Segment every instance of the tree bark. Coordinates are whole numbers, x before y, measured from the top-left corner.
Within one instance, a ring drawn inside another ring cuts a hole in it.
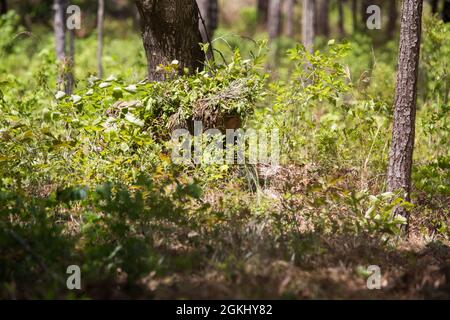
[[[65,45],[65,15],[64,11],[65,5],[65,0],[54,0],[54,6],[53,4],[54,14],[54,30],[55,36],[56,52],[56,56],[59,61],[63,62],[66,56]]]
[[[358,5],[357,0],[352,0],[352,13],[353,31],[354,33],[359,30],[358,25]]]
[[[97,58],[98,74],[99,78],[103,78],[103,65],[102,61],[103,53],[103,35],[104,17],[105,5],[104,0],[98,0],[97,24],[98,39],[97,54]]]
[[[58,63],[58,67],[59,69],[57,83],[58,90],[63,90],[65,76],[66,52],[65,43],[66,45],[65,24],[65,0],[54,0],[53,6],[54,14],[54,26],[55,42],[56,56]]]
[[[217,29],[218,25],[219,7],[218,0],[197,0],[197,1],[201,15],[199,23],[199,28],[201,32],[202,38],[202,43],[210,43],[210,45],[209,49],[207,53],[208,59],[212,59],[213,55],[213,50],[211,42],[215,30]]]
[[[446,23],[450,22],[450,0],[445,0],[442,13],[442,18],[445,23]]]
[[[264,26],[267,24],[268,20],[269,4],[269,0],[257,0],[257,8],[258,20],[259,24],[264,25]]]
[[[295,31],[294,27],[295,11],[295,0],[287,0],[285,9],[286,11],[286,35],[290,38],[294,38]]]
[[[344,14],[343,1],[345,0],[338,0],[338,4],[337,2],[338,8],[338,26],[339,34],[341,38],[345,36],[344,18]]]
[[[268,27],[269,37],[271,41],[275,39],[280,35],[281,21],[281,0],[270,0],[269,5]]]
[[[430,5],[431,4],[432,13],[435,14],[437,13],[439,8],[438,9],[439,5],[439,0],[431,0],[430,3],[431,1]]]
[[[393,39],[396,31],[397,30],[397,26],[398,12],[397,5],[396,1],[388,0],[389,4],[389,15],[387,29],[387,35],[388,39]]]
[[[67,60],[67,70],[65,73],[66,82],[65,86],[65,90],[66,94],[71,95],[73,91],[75,84],[74,70],[75,62],[75,31],[73,30],[69,30],[69,52]]]
[[[148,77],[150,81],[162,81],[167,77],[159,67],[161,65],[169,65],[173,60],[178,60],[178,73],[181,74],[186,67],[190,73],[203,68],[203,64],[205,59],[205,55],[200,46],[202,39],[199,29],[199,19],[198,8],[195,0],[136,0],[136,4],[138,8],[141,18],[143,44],[146,52],[148,63]]]
[[[311,52],[313,51],[314,40],[315,36],[314,30],[315,12],[315,0],[303,0],[302,15],[302,42],[306,49]]]
[[[370,5],[375,4],[376,1],[372,0],[362,0],[360,9],[361,11],[361,20],[363,28],[365,28],[367,23],[368,18],[367,9]],[[393,1],[395,0],[390,0]]]
[[[323,36],[328,37],[330,32],[329,21],[329,0],[316,0],[316,17],[317,17],[315,21],[316,25],[316,33]]]
[[[421,35],[421,26],[423,6],[423,0],[404,0],[402,11],[400,38],[400,45],[398,59],[398,68],[394,112],[393,136],[389,161],[388,176],[388,191],[402,190],[406,200],[410,201],[411,183],[411,176],[415,135],[415,125],[417,94],[418,71],[420,51]],[[398,207],[397,213],[408,216],[407,210]]]
[[[7,0],[1,0],[0,5],[0,15],[5,14],[7,13],[8,9],[8,7]]]

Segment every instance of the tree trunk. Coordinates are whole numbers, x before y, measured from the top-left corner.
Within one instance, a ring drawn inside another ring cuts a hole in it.
[[[7,13],[8,9],[7,0],[1,0],[0,5],[0,15],[5,14]]]
[[[431,5],[432,13],[435,14],[437,13],[439,8],[438,9],[439,5],[439,0],[431,0]]]
[[[398,11],[396,1],[388,0],[389,4],[389,16],[387,28],[387,33],[388,39],[393,39],[397,28]]]
[[[445,0],[443,9],[442,14],[442,18],[445,23],[446,23],[450,22],[450,0]]]
[[[314,40],[315,36],[314,32],[315,10],[315,0],[303,0],[302,15],[302,42],[306,49],[311,52],[313,51]]]
[[[104,14],[105,9],[104,4],[105,6],[104,0],[98,0],[97,24],[98,39],[97,54],[98,78],[102,78],[103,76],[103,65],[102,61],[103,51],[103,36]]]
[[[62,62],[64,61],[66,55],[65,48],[65,16],[64,9],[65,7],[64,0],[54,0],[54,6],[53,4],[54,14],[54,30],[55,36],[56,52],[56,56],[59,61]]]
[[[367,8],[373,4],[376,4],[374,0],[362,0],[360,9],[361,11],[361,16],[362,28],[365,28],[367,23],[368,17],[369,17],[367,13]],[[394,0],[389,0],[392,1],[396,1]]]
[[[389,161],[388,176],[388,191],[403,190],[405,199],[410,201],[411,183],[411,176],[415,135],[415,125],[417,94],[418,71],[421,39],[421,25],[423,5],[423,0],[404,0],[402,11],[400,39],[400,44],[398,60],[398,69],[394,111],[393,137]],[[407,210],[398,207],[397,213],[408,216]]]
[[[316,23],[316,30],[318,35],[321,35],[327,37],[329,36],[330,29],[329,24],[329,0],[316,0],[316,17],[317,17],[315,21]]]
[[[280,35],[281,19],[281,0],[270,0],[269,4],[268,29],[269,33],[269,37],[271,41],[275,39]]]
[[[295,31],[294,29],[295,9],[295,0],[287,0],[285,9],[286,11],[286,35],[290,38],[294,38]]]
[[[210,47],[207,53],[208,59],[212,59],[213,55],[213,49],[211,43],[214,33],[218,26],[218,15],[219,9],[218,0],[197,0],[197,1],[201,15],[199,24],[199,28],[201,32],[202,38],[202,43],[210,43]]]
[[[344,15],[343,0],[338,0],[338,4],[337,2],[338,8],[338,28],[340,37],[344,37],[345,35],[344,18],[345,18]]]
[[[358,5],[357,0],[352,0],[352,13],[353,31],[354,33],[358,31]]]
[[[257,8],[258,20],[259,24],[264,25],[264,26],[267,24],[268,20],[269,4],[269,0],[257,0]]]
[[[58,77],[57,82],[58,90],[62,90],[64,83],[64,72],[66,61],[65,38],[65,15],[64,11],[65,7],[65,0],[54,0],[53,6],[54,14],[54,31],[55,37],[56,57],[58,62],[59,68]]]
[[[71,95],[73,91],[73,89],[75,85],[74,70],[75,62],[75,31],[70,29],[69,34],[69,54],[67,60],[67,70],[65,73],[66,81],[65,90],[66,94]]]
[[[205,58],[205,55],[199,44],[202,40],[199,28],[199,19],[198,8],[195,0],[136,0],[136,4],[141,15],[142,33],[143,42],[147,57],[148,63],[148,77],[150,81],[161,81],[165,79],[165,73],[158,67],[161,65],[169,65],[173,61],[178,61],[178,73],[182,74],[185,67],[192,73],[199,69],[202,69]]]

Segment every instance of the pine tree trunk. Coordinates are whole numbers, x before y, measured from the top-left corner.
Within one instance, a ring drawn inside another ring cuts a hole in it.
[[[7,13],[8,9],[7,0],[1,0],[0,5],[0,15],[5,14]]]
[[[73,30],[69,30],[69,52],[67,60],[67,69],[65,73],[66,82],[65,86],[65,90],[66,94],[71,95],[73,91],[75,84],[74,70],[75,62],[75,31]]]
[[[353,31],[354,33],[358,31],[358,5],[357,0],[352,0],[352,13]]]
[[[64,9],[65,5],[64,4],[65,0],[54,0],[54,6],[53,4],[54,14],[54,31],[55,35],[56,53],[57,58],[60,62],[64,61],[66,55],[65,48],[65,18]]]
[[[443,9],[442,14],[442,18],[445,23],[446,23],[450,22],[450,0],[445,0]]]
[[[280,35],[281,19],[281,0],[270,0],[269,5],[268,27],[270,41],[275,39]]]
[[[199,23],[199,28],[201,32],[202,38],[202,43],[210,43],[213,38],[214,32],[217,29],[218,23],[219,7],[218,0],[197,0],[197,1],[201,15]],[[209,49],[207,53],[208,59],[212,59],[213,55],[213,49],[210,44]]]
[[[97,24],[98,39],[97,54],[97,55],[98,77],[102,78],[103,76],[103,65],[102,61],[103,53],[103,36],[104,16],[105,6],[104,0],[98,0]]]
[[[302,15],[302,42],[306,49],[311,52],[313,51],[314,40],[315,36],[314,32],[315,10],[315,0],[303,0]]]
[[[396,1],[388,0],[389,4],[389,18],[387,28],[387,33],[388,39],[393,39],[396,31],[397,30],[397,26],[398,12],[397,5]]]
[[[268,20],[269,4],[269,0],[257,0],[257,8],[258,20],[259,24],[264,25],[264,26],[267,24]]]
[[[439,8],[438,9],[439,5],[439,0],[431,0],[431,3],[432,13],[435,14],[437,13]]]
[[[338,0],[338,19],[339,17],[338,24],[338,28],[340,37],[344,37],[345,35],[344,19],[344,15],[343,0]]]
[[[317,34],[320,35],[327,37],[329,36],[330,29],[329,24],[329,0],[316,0],[316,13],[317,11],[316,18],[316,26]]]
[[[64,71],[66,62],[66,58],[65,39],[66,38],[65,31],[65,16],[64,12],[65,6],[65,0],[54,0],[53,6],[54,14],[54,31],[55,37],[56,57],[58,62],[59,68],[57,83],[57,86],[59,90],[63,89],[65,74],[64,76]]]
[[[362,28],[365,28],[367,23],[368,17],[369,17],[367,13],[367,8],[373,4],[376,4],[374,0],[361,0],[361,8],[360,6],[361,14],[361,22]]]
[[[290,38],[294,38],[295,31],[294,28],[295,8],[295,0],[287,0],[285,9],[286,11],[286,35]]]
[[[176,59],[179,63],[178,72],[182,75],[184,68],[189,69],[190,74],[202,68],[205,59],[205,55],[199,44],[202,40],[199,28],[199,19],[198,8],[195,0],[172,0],[168,1],[152,0],[135,0],[141,16],[142,34],[143,42],[147,57],[148,65],[148,77],[150,81],[161,81],[165,79],[164,71],[160,70],[159,65],[168,65]]]
[[[389,161],[388,178],[388,191],[403,190],[405,199],[410,201],[411,183],[411,176],[415,135],[415,125],[417,94],[418,71],[421,39],[421,25],[423,5],[423,0],[404,0],[402,11],[400,38],[400,44],[398,60],[398,69],[394,111],[393,137]],[[407,217],[408,215],[405,209],[398,208],[396,212]]]

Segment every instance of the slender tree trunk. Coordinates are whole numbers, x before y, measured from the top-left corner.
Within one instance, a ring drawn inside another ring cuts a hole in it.
[[[341,38],[345,36],[344,18],[344,14],[343,1],[345,0],[338,0],[338,4],[337,2],[338,8],[338,13],[339,17],[338,24],[339,34]]]
[[[66,54],[65,43],[66,45],[65,37],[66,39],[65,30],[65,0],[54,0],[53,6],[54,14],[54,30],[55,38],[56,56],[58,63],[59,70],[58,74],[57,85],[59,90],[63,89],[65,75]]]
[[[75,62],[75,31],[73,30],[69,30],[69,54],[67,60],[67,70],[65,74],[66,80],[65,91],[68,95],[72,94],[75,84],[74,70]]]
[[[268,20],[269,4],[269,0],[257,0],[257,6],[258,20],[259,24],[264,25],[264,26],[267,24]]]
[[[389,4],[389,16],[387,28],[387,35],[388,39],[393,39],[397,28],[398,10],[396,1],[388,0]]]
[[[445,0],[443,9],[442,14],[442,18],[445,23],[446,23],[450,22],[450,0]]]
[[[97,55],[98,75],[101,79],[103,76],[103,65],[102,61],[103,53],[103,35],[104,17],[105,5],[104,0],[98,0],[97,26],[98,38]]]
[[[323,36],[328,37],[330,32],[329,21],[329,0],[316,0],[316,30],[318,35],[322,35]]]
[[[361,14],[361,21],[363,28],[366,26],[368,18],[367,9],[370,5],[376,4],[375,2],[377,1],[373,0],[361,0],[361,8],[360,6]],[[394,0],[390,0],[392,1]]]
[[[55,37],[56,51],[56,55],[57,59],[62,63],[65,58],[66,54],[65,49],[65,15],[64,10],[65,6],[64,4],[65,0],[54,0],[54,7],[53,5],[54,13],[54,29]]]
[[[140,14],[136,6],[133,9],[132,20],[133,18],[133,25],[134,29],[139,30],[141,26],[141,19]]]
[[[268,25],[269,37],[271,41],[275,39],[280,35],[281,21],[281,0],[270,0],[269,4],[269,8]]]
[[[302,15],[302,42],[306,49],[311,52],[313,51],[314,40],[315,36],[314,32],[315,10],[315,0],[303,0]]]
[[[0,5],[0,15],[5,14],[7,13],[8,9],[7,0],[1,0]]]
[[[142,35],[144,47],[147,55],[148,65],[148,76],[150,81],[160,81],[165,79],[165,73],[158,67],[161,65],[168,65],[175,60],[178,61],[178,70],[181,75],[185,67],[189,70],[190,74],[203,67],[205,56],[199,44],[202,40],[199,28],[199,21],[198,8],[195,0],[173,0],[169,1],[153,0],[135,0],[140,13],[142,21]]]
[[[439,0],[431,0],[431,3],[432,13],[435,14],[438,12],[439,8]]]
[[[219,7],[218,0],[197,0],[197,1],[201,15],[199,23],[199,28],[201,32],[202,38],[202,43],[210,43],[210,46],[207,55],[208,59],[213,59],[213,50],[211,42],[213,38],[214,32],[217,29],[218,25]]]
[[[417,94],[418,71],[421,39],[421,25],[423,6],[423,0],[404,0],[402,11],[400,38],[400,45],[398,59],[398,69],[394,111],[393,137],[389,161],[388,178],[388,191],[403,190],[405,199],[410,200],[411,184],[411,176],[415,135],[415,125]],[[408,216],[407,210],[398,207],[397,213]]]
[[[358,25],[358,5],[357,0],[352,0],[352,15],[353,31],[354,33],[358,31],[359,30]]]
[[[294,28],[295,8],[295,0],[287,0],[285,9],[286,11],[286,35],[290,38],[294,38],[295,31]]]

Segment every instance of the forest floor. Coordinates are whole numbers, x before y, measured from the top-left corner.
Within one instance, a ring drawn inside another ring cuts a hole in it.
[[[163,276],[153,272],[135,282],[131,287],[125,274],[113,283],[91,283],[86,289],[89,297],[107,299],[274,299],[450,299],[450,241],[427,239],[418,231],[425,222],[411,218],[409,237],[401,235],[387,241],[368,234],[354,235],[332,234],[324,235],[318,232],[301,230],[294,240],[299,249],[295,254],[302,256],[286,259],[285,251],[290,244],[268,236],[255,239],[246,219],[250,212],[242,212],[236,218],[235,224],[219,234],[212,235],[190,234],[188,230],[173,229],[175,233],[185,234],[178,241],[165,245],[163,240],[155,249],[167,259],[181,258],[184,262]],[[289,165],[283,168],[279,167],[268,179],[261,183],[263,193],[270,195],[272,206],[281,206],[282,200],[281,186],[289,181],[289,187],[298,192],[304,192],[313,181],[304,168]],[[379,266],[381,274],[380,289],[368,289],[368,278],[372,273],[366,269],[372,265]],[[225,196],[215,189],[204,196],[205,201],[218,206]],[[295,218],[303,223],[305,218],[297,214]],[[345,179],[352,180],[353,176],[349,174]],[[217,261],[221,255],[227,258]]]

